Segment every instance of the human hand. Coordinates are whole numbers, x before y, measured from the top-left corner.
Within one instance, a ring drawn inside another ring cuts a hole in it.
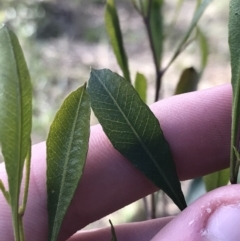
[[[173,97],[156,103],[150,107],[160,121],[164,134],[170,145],[180,180],[189,179],[228,167],[229,163],[231,115],[231,85],[225,85],[216,88]],[[114,211],[157,190],[155,186],[141,173],[137,170],[113,148],[99,125],[91,127],[91,133],[87,161],[84,173],[63,223],[59,237],[59,241],[75,241],[79,240],[90,241],[103,241],[110,240],[111,234],[109,228],[91,232],[80,232],[68,239],[72,235],[78,230],[90,223],[101,218]],[[149,240],[156,241],[188,241],[219,240],[223,241],[240,240],[240,231],[235,225],[240,219],[240,186],[232,185],[218,189],[205,195],[187,208],[175,218],[171,217],[132,224],[127,224],[115,227],[117,235],[119,241],[145,241]],[[32,170],[27,208],[24,219],[27,241],[47,241],[47,208],[46,185],[46,157],[45,142],[34,146],[32,150]],[[10,217],[10,210],[0,193],[0,241],[13,241],[12,227]],[[225,238],[211,236],[218,228],[221,236],[227,233]],[[4,164],[0,165],[0,177],[4,179]],[[236,236],[231,239],[230,235],[234,235],[233,228],[237,231]]]

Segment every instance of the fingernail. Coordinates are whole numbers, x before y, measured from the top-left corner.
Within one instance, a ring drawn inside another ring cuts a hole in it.
[[[207,222],[206,228],[204,232],[204,236],[209,240],[214,241],[235,241],[240,240],[240,230],[239,226],[240,222],[240,207],[234,206],[223,206],[218,208],[217,208],[214,213],[210,216]]]

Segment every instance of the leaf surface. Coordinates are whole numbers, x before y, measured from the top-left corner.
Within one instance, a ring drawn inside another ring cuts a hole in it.
[[[206,189],[207,193],[208,192],[217,188],[223,186],[227,185],[229,181],[229,168],[216,172],[212,173],[208,175],[204,176],[204,181]]]
[[[131,82],[130,74],[129,72],[128,61],[124,46],[120,24],[118,15],[115,4],[115,0],[107,0],[106,2],[105,19],[105,23],[107,32],[110,39],[111,44],[118,63],[122,71],[124,76],[127,81]]]
[[[160,65],[162,56],[163,38],[163,26],[162,7],[163,1],[161,0],[152,0],[151,8],[150,13],[150,25],[151,33],[153,41],[153,48],[156,55],[157,63],[159,67]]]
[[[19,196],[24,164],[29,148],[29,141],[31,132],[32,120],[32,88],[29,74],[22,50],[15,34],[5,26],[0,29],[0,111],[0,140],[2,152],[4,158],[6,169],[8,176],[9,193],[10,197],[10,203],[12,210],[12,215],[15,238],[19,237],[18,208],[19,210]]]
[[[142,74],[137,72],[135,80],[135,86],[134,86],[139,95],[144,103],[146,103],[147,99],[147,82],[146,77]]]
[[[136,167],[141,171],[157,186],[167,193],[181,210],[186,207],[185,199],[181,190],[181,186],[179,181],[169,145],[165,139],[162,132],[158,121],[147,105],[143,103],[139,96],[129,82],[120,76],[106,69],[101,70],[92,70],[89,82],[88,91],[90,96],[92,108],[104,130],[114,147]]]
[[[194,91],[197,89],[197,85],[199,80],[199,76],[195,69],[192,67],[185,69],[181,75],[180,79],[178,83],[175,91],[175,95],[180,94],[186,93],[189,92]]]
[[[240,108],[240,51],[239,53],[240,45],[240,5],[238,0],[231,0],[230,3],[229,26],[229,44],[231,60],[231,68],[232,78],[231,80],[233,91],[232,119],[231,140],[231,158],[230,173],[230,177],[231,183],[237,183],[237,178],[239,170],[239,163],[240,159],[239,157],[240,147],[239,134]]]
[[[197,29],[197,34],[199,45],[201,56],[201,67],[199,77],[200,79],[206,66],[208,61],[209,50],[208,43],[207,39],[205,35],[199,27]]]
[[[49,240],[53,241],[57,240],[59,231],[64,217],[77,187],[83,171],[87,154],[90,128],[90,104],[88,95],[85,86],[82,86],[70,94],[64,101],[61,107],[57,113],[51,126],[47,141],[47,182],[48,204],[49,226]]]

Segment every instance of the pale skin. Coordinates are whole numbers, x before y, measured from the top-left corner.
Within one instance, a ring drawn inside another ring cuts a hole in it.
[[[231,120],[231,104],[232,98],[230,85],[224,85],[212,89],[195,92],[166,99],[152,105],[151,109],[159,120],[164,134],[170,145],[176,165],[179,178],[185,180],[200,176],[225,168],[229,166],[229,160]],[[89,241],[110,241],[111,235],[109,228],[91,232],[74,233],[90,223],[95,221],[120,208],[158,190],[144,175],[137,170],[113,148],[99,125],[91,127],[90,143],[86,166],[83,176],[62,226],[58,241],[76,241],[80,240]],[[206,210],[206,206],[211,209],[211,214],[219,206],[224,205],[240,203],[240,188],[237,184],[218,189],[205,195],[187,208],[179,216],[132,224],[125,224],[115,227],[119,241],[145,241],[149,240],[156,241],[199,241],[206,240],[201,236],[210,215]],[[46,176],[46,161],[45,142],[32,146],[32,169],[30,189],[25,221],[25,225],[27,241],[47,241],[47,229]],[[9,209],[6,204],[2,194],[0,194],[0,241],[13,241]],[[3,164],[0,164],[0,177],[4,179],[5,173]]]

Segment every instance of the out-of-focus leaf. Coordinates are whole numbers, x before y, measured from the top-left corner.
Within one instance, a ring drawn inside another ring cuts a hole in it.
[[[147,15],[147,11],[149,3],[149,0],[131,0],[134,6],[141,15],[145,16]]]
[[[111,226],[111,230],[112,236],[111,241],[117,241],[116,233],[113,225],[110,219],[109,222]]]
[[[105,23],[108,35],[110,39],[110,41],[118,63],[122,71],[124,76],[127,81],[131,82],[130,74],[128,65],[128,61],[124,46],[121,29],[120,26],[119,19],[115,4],[115,0],[107,0],[106,4],[105,17]]]
[[[162,7],[163,1],[161,0],[152,0],[152,4],[149,6],[151,7],[150,12],[150,27],[153,43],[153,47],[155,55],[156,55],[157,65],[160,66],[162,54],[163,40],[163,26]]]
[[[238,133],[240,129],[239,127],[240,119],[240,61],[240,30],[240,5],[238,0],[231,0],[230,3],[229,26],[229,44],[231,59],[231,64],[232,80],[231,80],[233,91],[232,119],[231,143],[231,156],[230,173],[230,177],[231,183],[237,183],[237,178],[239,170],[240,156],[240,146],[239,135]]]
[[[217,188],[223,186],[227,185],[229,181],[229,168],[216,172],[212,173],[205,176],[203,177],[206,189],[207,193],[208,192]]]
[[[5,27],[0,28],[0,140],[2,152],[4,158],[6,169],[8,176],[8,182],[10,199],[10,203],[12,211],[12,216],[14,229],[14,233],[16,240],[19,240],[19,225],[18,220],[19,198],[20,189],[24,164],[29,148],[29,141],[31,132],[32,120],[32,90],[30,77],[23,53],[17,38],[13,32],[4,26]]]
[[[181,52],[187,41],[190,35],[204,12],[206,8],[212,0],[203,0],[195,12],[193,18],[187,31],[183,38],[179,44],[172,58],[169,63],[166,67],[165,69],[168,69],[169,67],[178,56]]]
[[[199,77],[200,79],[206,66],[208,61],[209,50],[208,45],[207,39],[206,37],[199,27],[197,29],[197,34],[199,45],[201,56],[201,67]]]
[[[189,92],[194,91],[197,89],[198,79],[199,81],[199,76],[195,69],[192,67],[185,69],[182,73],[180,79],[178,83],[175,91],[175,95]]]
[[[176,204],[182,211],[186,206],[185,201],[177,174],[176,169],[168,142],[165,139],[157,119],[146,104],[145,105],[130,83],[120,76],[106,69],[101,70],[92,70],[89,82],[88,91],[90,96],[92,108],[102,127],[114,147],[132,163],[136,167],[140,170],[153,182],[166,193]]]
[[[53,241],[57,240],[59,231],[66,212],[72,199],[80,179],[82,175],[85,164],[88,147],[89,134],[90,130],[90,104],[85,85],[70,94],[64,101],[51,126],[47,141],[47,182],[48,204],[49,226],[49,240]]]
[[[171,25],[172,26],[174,26],[177,20],[181,9],[185,0],[178,0],[176,5],[175,10],[173,17],[173,19]]]
[[[136,74],[135,83],[135,88],[141,98],[144,103],[146,103],[147,89],[147,82],[146,78],[143,74],[139,73]]]
[[[200,197],[206,193],[204,182],[202,177],[200,177],[192,180],[189,186],[188,192],[187,192],[186,196],[186,200],[188,205],[190,204]]]

